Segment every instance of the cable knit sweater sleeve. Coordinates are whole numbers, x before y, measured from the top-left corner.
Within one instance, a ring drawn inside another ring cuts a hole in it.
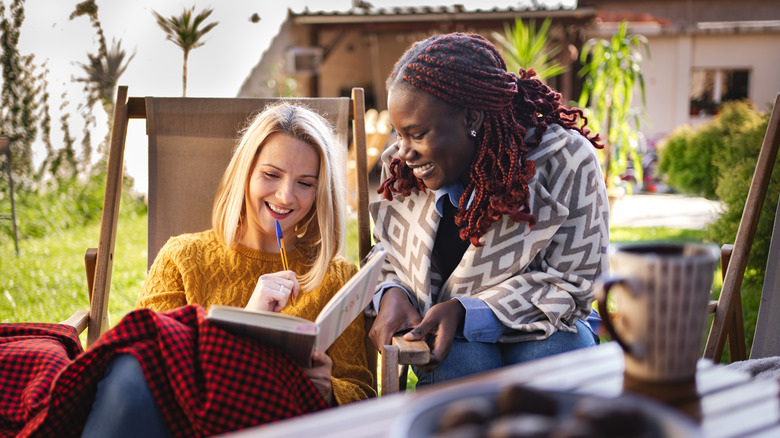
[[[147,308],[157,311],[168,310],[188,304],[185,294],[182,275],[174,257],[182,246],[180,241],[172,239],[164,245],[147,274],[136,308]]]

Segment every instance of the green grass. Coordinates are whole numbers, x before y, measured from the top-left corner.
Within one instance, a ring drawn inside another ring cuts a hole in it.
[[[661,227],[644,227],[640,228],[624,227],[614,227],[610,229],[610,240],[612,243],[635,242],[653,241],[676,242],[682,242],[686,241],[697,242],[705,242],[707,238],[707,234],[705,230],[682,229]]]
[[[13,242],[6,242],[0,248],[0,322],[57,322],[65,319],[78,310],[89,309],[89,303],[83,255],[87,248],[97,246],[99,237],[99,222],[87,226],[71,228],[45,237],[26,239],[19,242],[20,252],[18,258],[14,252]],[[128,215],[121,216],[119,221],[109,304],[109,321],[114,324],[133,308],[144,278],[146,267],[146,215]]]

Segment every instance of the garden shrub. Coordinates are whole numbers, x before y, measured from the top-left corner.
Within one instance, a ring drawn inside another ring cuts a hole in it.
[[[711,238],[720,243],[733,243],[744,208],[758,157],[767,128],[769,113],[755,113],[755,117],[742,118],[738,117],[731,121],[732,130],[724,137],[725,147],[715,152],[715,162],[719,175],[716,194],[724,204],[724,211],[720,216],[708,229]],[[776,160],[764,203],[762,207],[742,286],[743,313],[745,321],[748,348],[752,343],[764,277],[766,272],[766,264],[780,191],[780,160]]]
[[[720,114],[714,117],[712,121],[696,129],[684,125],[674,131],[659,147],[659,173],[665,176],[667,184],[679,192],[714,199],[718,197],[716,190],[718,185],[719,171],[717,167],[715,155],[731,147],[726,144],[728,138],[734,134],[736,128],[756,122],[759,116],[753,104],[748,101],[732,101],[723,104]]]
[[[712,121],[695,129],[685,125],[675,130],[659,149],[660,158],[659,171],[666,179],[667,183],[679,192],[701,196],[722,201],[724,206],[717,220],[707,227],[708,239],[720,245],[733,244],[742,215],[758,157],[767,128],[769,112],[759,112],[750,101],[731,101],[723,104],[721,111]],[[776,162],[762,208],[741,289],[746,340],[749,349],[752,343],[776,209],[780,192],[780,165]]]

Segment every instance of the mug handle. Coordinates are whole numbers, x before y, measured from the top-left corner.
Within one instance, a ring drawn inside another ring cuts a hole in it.
[[[601,316],[602,322],[611,338],[616,341],[627,354],[632,354],[633,348],[620,337],[612,324],[610,316],[607,309],[607,300],[612,287],[616,285],[622,285],[625,287],[630,287],[629,283],[625,278],[615,277],[611,277],[603,280],[601,287],[597,291],[597,295],[598,311]]]

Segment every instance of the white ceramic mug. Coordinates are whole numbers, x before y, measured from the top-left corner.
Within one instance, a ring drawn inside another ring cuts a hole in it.
[[[710,299],[714,274],[719,258],[718,246],[692,243],[669,244],[665,243],[641,243],[609,246],[610,274],[601,278],[597,292],[598,306],[605,327],[611,336],[624,350],[626,376],[644,381],[666,382],[691,380],[695,377],[696,363],[701,355],[706,317],[706,308]],[[608,312],[608,301],[615,311]]]

